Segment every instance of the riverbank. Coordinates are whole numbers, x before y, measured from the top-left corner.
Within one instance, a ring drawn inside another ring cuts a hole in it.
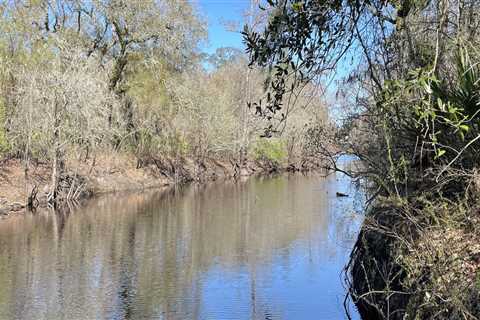
[[[236,179],[256,175],[266,175],[284,172],[316,170],[320,167],[318,163],[311,162],[291,163],[283,165],[266,161],[247,160],[241,166],[237,162],[215,159],[207,159],[200,161],[187,158],[178,159],[162,158],[150,159],[146,161],[139,161],[130,155],[118,154],[103,155],[87,160],[70,159],[65,165],[66,169],[61,178],[61,188],[64,199],[83,200],[107,193],[150,189],[168,187],[176,184],[201,183],[223,179]],[[9,159],[1,161],[0,172],[0,218],[4,218],[14,213],[22,213],[29,209],[29,201],[36,207],[44,207],[48,205],[47,199],[51,180],[52,168],[50,164],[39,162],[31,162],[26,172],[25,166],[20,159]]]
[[[406,204],[382,199],[367,212],[365,220],[354,248],[348,268],[350,277],[350,292],[363,319],[379,320],[384,319],[476,319],[480,313],[480,232],[480,209],[478,199],[458,199],[454,201],[438,198],[433,200],[418,198],[415,203]]]

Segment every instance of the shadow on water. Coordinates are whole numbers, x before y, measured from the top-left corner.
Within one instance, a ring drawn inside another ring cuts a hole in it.
[[[257,178],[238,183],[226,182],[201,186],[192,186],[164,192],[150,192],[105,196],[67,213],[40,212],[34,215],[13,217],[0,223],[0,319],[272,319],[344,319],[343,301],[345,290],[342,285],[341,273],[362,220],[354,212],[361,196],[343,175],[326,177],[293,175],[265,179]],[[352,196],[340,199],[335,196],[338,191]]]

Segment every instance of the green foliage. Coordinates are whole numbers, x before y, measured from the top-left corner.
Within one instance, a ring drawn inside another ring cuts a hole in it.
[[[126,73],[126,85],[127,93],[141,106],[147,108],[155,108],[159,109],[161,106],[165,106],[168,102],[168,98],[164,82],[173,73],[166,67],[166,63],[162,62],[148,63],[148,57],[138,53],[137,54],[129,56],[129,62],[130,66]]]
[[[473,170],[480,159],[478,153],[480,145],[477,141],[479,136],[480,74],[476,63],[472,62],[466,50],[462,47],[458,53],[457,62],[454,66],[454,73],[448,77],[438,75],[422,68],[411,70],[404,79],[385,81],[383,90],[376,95],[376,103],[371,109],[376,115],[372,120],[372,125],[384,147],[384,159],[375,157],[371,158],[376,162],[372,167],[381,164],[386,170],[373,169],[384,182],[381,186],[389,193],[404,194],[420,181],[436,188],[445,188],[452,190],[451,185],[437,185],[438,179],[448,170]],[[377,147],[370,146],[371,153]]]
[[[273,163],[277,165],[281,164],[286,158],[287,154],[284,141],[278,139],[273,138],[269,139],[260,139],[256,142],[253,150],[254,158],[259,161],[268,161]]]

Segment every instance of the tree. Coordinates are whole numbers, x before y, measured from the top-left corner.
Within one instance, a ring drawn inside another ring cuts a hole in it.
[[[133,82],[137,74],[147,69],[184,71],[190,68],[190,64],[195,63],[197,46],[206,31],[190,3],[174,1],[121,1],[43,0],[30,2],[15,0],[1,3],[0,36],[0,51],[3,70],[1,75],[2,113],[6,114],[5,132],[12,152],[21,154],[24,158],[27,176],[29,159],[33,157],[51,159],[53,169],[50,195],[53,203],[56,198],[59,181],[62,177],[64,157],[69,147],[80,146],[88,150],[104,143],[113,143],[118,147],[127,140],[138,135],[137,125],[140,117],[135,109],[139,96],[130,96],[129,81]],[[161,78],[150,73],[160,83]],[[165,69],[160,67],[169,64]]]
[[[157,64],[159,56],[163,62],[167,61],[171,67],[177,70],[187,69],[194,59],[199,41],[204,37],[205,31],[202,23],[189,3],[168,0],[160,1],[124,1],[120,0],[102,1],[63,0],[58,1],[44,0],[28,4],[21,1],[3,4],[4,17],[3,24],[4,33],[7,37],[4,41],[11,41],[12,52],[26,49],[33,44],[54,46],[58,37],[70,43],[75,47],[82,50],[87,57],[93,55],[98,59],[99,67],[105,69],[109,76],[109,89],[116,94],[118,99],[122,101],[124,121],[127,131],[133,134],[135,130],[134,111],[134,102],[126,93],[126,74],[131,55],[141,55],[143,64]]]
[[[83,53],[67,46],[61,56],[53,58],[47,57],[42,64],[26,65],[22,68],[16,70],[16,88],[13,96],[15,107],[14,114],[11,114],[10,133],[13,137],[13,143],[24,148],[26,157],[35,156],[41,158],[43,154],[52,161],[52,178],[49,194],[49,201],[55,203],[59,195],[59,184],[64,175],[66,150],[68,146],[75,144],[93,148],[109,142],[114,133],[108,126],[108,115],[111,111],[111,106],[116,104],[115,99],[110,93],[105,76],[98,69],[94,59],[82,60]]]

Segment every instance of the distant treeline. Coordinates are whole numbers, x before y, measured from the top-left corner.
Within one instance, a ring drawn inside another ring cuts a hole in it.
[[[206,23],[189,1],[162,0],[123,1],[79,0],[43,0],[29,1],[13,0],[0,3],[0,157],[23,159],[27,171],[31,162],[43,161],[52,165],[52,180],[49,198],[55,200],[57,186],[67,168],[67,160],[72,157],[88,159],[97,153],[114,152],[128,153],[142,162],[149,158],[161,157],[202,159],[207,158],[228,159],[240,164],[247,159],[264,159],[275,162],[292,162],[309,155],[309,147],[317,138],[311,134],[318,125],[327,121],[327,113],[319,97],[318,88],[312,85],[296,95],[289,112],[290,122],[278,130],[278,136],[267,140],[259,138],[268,120],[257,116],[256,109],[247,103],[263,97],[263,78],[269,71],[249,68],[247,58],[241,50],[230,48],[218,49],[215,55],[206,55],[198,49],[207,36]]]

